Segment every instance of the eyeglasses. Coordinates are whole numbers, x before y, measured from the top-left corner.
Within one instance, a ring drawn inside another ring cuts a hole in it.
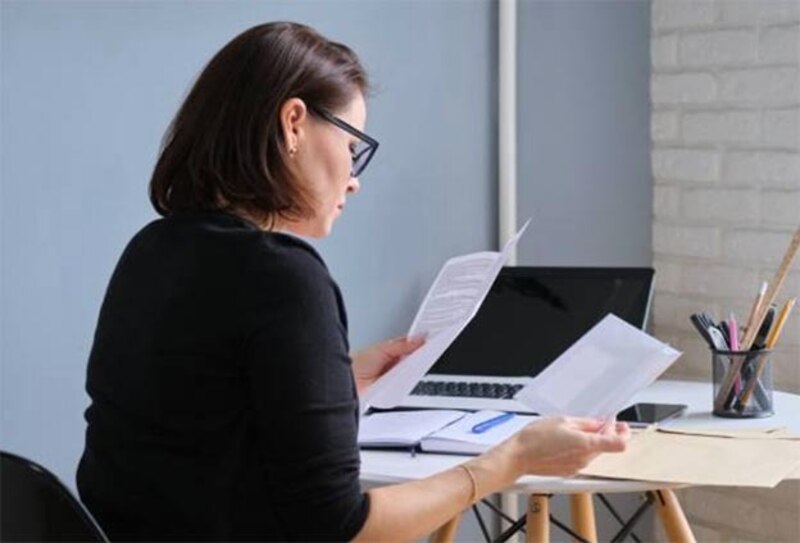
[[[309,105],[309,110],[318,116],[329,122],[359,139],[359,144],[351,150],[352,165],[350,175],[352,177],[358,177],[364,170],[372,158],[379,145],[379,142],[341,119],[319,108]]]

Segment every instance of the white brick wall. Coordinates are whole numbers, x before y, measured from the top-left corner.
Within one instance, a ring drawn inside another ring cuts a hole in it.
[[[724,154],[722,162],[722,183],[739,185],[743,184],[766,188],[800,189],[800,153],[754,153],[730,151]]]
[[[728,30],[685,34],[680,37],[678,53],[680,65],[685,67],[700,66],[711,66],[752,62],[756,59],[758,38],[757,32],[753,29],[744,30]],[[668,36],[662,39],[667,39],[673,36]]]
[[[652,167],[656,179],[668,179],[690,181],[715,181],[719,178],[720,162],[720,155],[713,151],[686,149],[676,149],[668,148],[660,149],[654,148],[652,155]]]
[[[653,248],[655,253],[683,257],[693,257],[702,258],[719,256],[721,252],[721,232],[719,228],[713,227],[672,225],[655,222],[653,230]]]
[[[728,111],[691,113],[683,114],[681,135],[685,143],[691,144],[704,143],[708,144],[721,143],[731,143],[754,144],[759,142],[761,135],[761,113],[754,111],[748,111],[726,110]]]
[[[715,100],[717,92],[717,84],[713,76],[708,73],[687,73],[683,74],[654,74],[651,83],[651,99],[656,104],[682,104],[709,103]]]
[[[654,2],[652,10],[653,14],[653,23],[655,28],[683,28],[707,25],[713,23],[716,18],[716,7],[712,1],[698,0],[673,0],[668,2]]]
[[[721,102],[754,107],[792,105],[797,104],[800,93],[800,80],[797,67],[780,67],[776,68],[758,68],[742,69],[720,72],[718,76],[719,82],[719,98]]]
[[[730,224],[736,225],[741,224],[757,225],[761,214],[761,192],[755,189],[741,189],[700,188],[684,190],[682,200],[682,218],[697,224],[707,224],[711,226]]]
[[[679,117],[677,112],[673,111],[662,111],[653,114],[651,120],[651,134],[652,140],[660,142],[668,142],[676,140],[679,134]],[[781,112],[784,117],[779,117],[778,112],[769,127],[778,139],[780,134],[793,129],[791,123],[794,121],[790,118],[785,118],[792,112]]]
[[[767,28],[761,35],[759,46],[759,59],[766,63],[797,63],[800,56],[800,25],[796,24],[788,27],[777,27]]]
[[[721,26],[728,24],[743,24],[747,25],[768,24],[782,24],[800,21],[800,4],[795,0],[723,0],[718,3],[719,15],[715,22]],[[673,3],[656,0],[656,3]],[[671,9],[669,6],[661,9]]]
[[[660,68],[677,66],[678,44],[678,39],[677,35],[669,35],[662,37],[657,37],[652,40],[651,49],[651,57],[653,65]]]
[[[719,317],[733,311],[744,318],[761,281],[770,280],[794,230],[800,225],[800,0],[653,0],[651,49],[652,163],[654,182],[653,236],[654,264],[657,274],[653,313],[654,333],[685,351],[682,359],[666,374],[670,377],[709,380],[709,350],[690,325],[688,315],[703,309]],[[800,541],[800,484],[784,483],[774,491],[694,489],[681,492],[682,502],[699,541]],[[773,358],[774,380],[779,389],[800,392],[800,310],[789,321]],[[800,262],[796,262],[778,301],[800,295]]]
[[[764,119],[763,134],[765,146],[780,149],[795,150],[800,148],[800,108],[787,108],[789,109],[766,110],[764,113]]]

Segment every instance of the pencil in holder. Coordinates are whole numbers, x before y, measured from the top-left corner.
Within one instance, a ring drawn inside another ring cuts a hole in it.
[[[771,351],[767,349],[746,351],[724,351],[712,350],[714,407],[713,415],[729,418],[759,418],[773,415],[773,392],[772,365],[770,359]]]

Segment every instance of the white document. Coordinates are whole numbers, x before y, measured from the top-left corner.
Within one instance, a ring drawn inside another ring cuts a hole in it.
[[[381,408],[392,408],[398,405],[428,371],[475,315],[512,250],[530,222],[530,218],[512,239],[508,241],[501,252],[480,252],[453,258],[446,262],[429,290],[412,323],[408,336],[412,337],[425,336],[426,343],[386,373],[373,384],[361,399],[361,414],[370,406]]]
[[[634,395],[649,385],[680,356],[680,352],[652,337],[610,313],[583,336],[527,385],[515,395],[516,399],[542,415],[569,415],[610,419],[629,404]]]
[[[476,313],[483,299],[489,290],[486,286],[488,279],[494,280],[499,271],[498,263],[500,254],[496,252],[480,252],[453,258],[447,261],[440,271],[420,307],[408,333],[409,337],[422,336],[431,337],[451,327],[459,327],[470,320]],[[491,287],[491,281],[487,286]]]

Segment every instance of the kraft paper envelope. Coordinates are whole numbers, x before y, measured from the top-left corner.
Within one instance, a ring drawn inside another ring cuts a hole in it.
[[[581,474],[601,477],[691,484],[696,485],[774,487],[784,479],[800,470],[800,439],[723,437],[657,431],[653,429],[633,435],[625,452],[618,454],[604,454],[595,459]]]
[[[689,435],[715,437],[730,438],[763,439],[800,439],[800,434],[793,434],[789,432],[783,427],[768,428],[762,429],[757,428],[749,429],[706,429],[694,428],[688,429],[680,428],[658,427],[657,431],[664,433],[683,435]]]
[[[659,428],[659,432],[696,435],[703,435],[736,438],[765,439],[800,439],[800,434],[793,434],[783,427],[775,427],[777,428],[759,429],[724,430],[710,429],[683,429]],[[800,480],[800,464],[795,469],[786,476],[783,480]]]

